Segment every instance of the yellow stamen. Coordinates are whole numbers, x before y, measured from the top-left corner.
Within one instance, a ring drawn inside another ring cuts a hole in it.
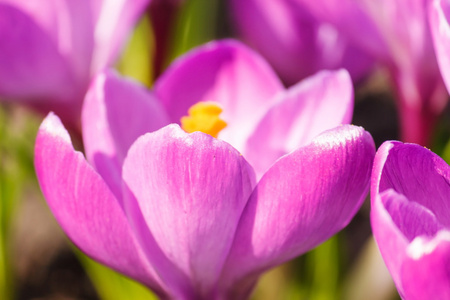
[[[223,120],[218,117],[222,111],[222,110],[216,103],[212,102],[198,102],[189,108],[188,115],[181,118],[181,125],[182,129],[189,133],[200,131],[208,134],[217,139],[219,132],[227,126],[227,123]]]

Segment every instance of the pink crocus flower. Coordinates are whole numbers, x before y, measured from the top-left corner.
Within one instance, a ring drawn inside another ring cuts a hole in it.
[[[347,224],[359,208],[367,193],[371,167],[375,150],[371,135],[359,127],[348,125],[335,126],[347,118],[352,105],[351,81],[346,71],[322,72],[288,90],[284,89],[271,69],[258,55],[237,42],[221,41],[202,46],[180,58],[158,79],[152,92],[111,72],[105,72],[96,77],[85,100],[82,120],[86,159],[72,147],[69,136],[55,115],[49,115],[40,127],[36,143],[35,160],[36,171],[44,195],[54,215],[71,240],[91,257],[145,284],[162,298],[179,299],[244,299],[248,297],[259,276],[266,270],[306,252],[331,236]],[[215,138],[203,132],[186,133],[177,123],[193,104],[204,100],[215,101],[221,106],[227,126]],[[325,123],[335,128],[316,135]]]
[[[430,145],[432,133],[438,117],[447,103],[448,94],[445,89],[438,67],[431,37],[428,18],[428,0],[415,0],[411,1],[395,0],[320,0],[316,1],[300,0],[291,0],[291,4],[299,3],[319,19],[330,22],[357,47],[371,55],[388,69],[397,95],[400,120],[401,137],[403,141],[426,145]]]
[[[228,0],[234,27],[244,41],[253,47],[265,57],[286,84],[291,85],[323,69],[333,69],[346,68],[354,80],[358,81],[368,74],[373,64],[373,59],[367,54],[348,42],[346,36],[339,33],[333,25],[319,20],[309,13],[300,3],[292,4],[290,0]]]
[[[450,167],[437,155],[419,145],[388,141],[381,146],[376,154],[372,176],[371,197],[372,206],[371,219],[373,233],[384,260],[393,278],[401,297],[406,300],[419,299],[450,299],[450,186]]]
[[[0,0],[0,98],[4,101],[11,101],[24,103],[43,112],[54,111],[72,126],[79,126],[82,101],[93,75],[100,70],[114,62],[127,36],[150,0],[100,0],[96,1],[54,0],[25,1],[17,0]]]

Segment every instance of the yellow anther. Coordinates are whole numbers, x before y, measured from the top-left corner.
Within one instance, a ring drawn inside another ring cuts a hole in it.
[[[215,102],[198,102],[189,108],[188,115],[181,118],[181,125],[182,129],[189,133],[200,131],[208,134],[216,138],[221,130],[227,126],[227,123],[219,117],[222,110]]]

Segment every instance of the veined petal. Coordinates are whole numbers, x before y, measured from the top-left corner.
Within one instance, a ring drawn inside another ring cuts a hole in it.
[[[284,87],[271,68],[260,56],[237,41],[224,40],[217,42],[212,42],[198,48],[174,62],[158,80],[155,84],[155,92],[157,96],[163,103],[170,115],[172,122],[179,123],[180,118],[187,114],[189,107],[200,101],[211,101],[218,102],[223,108],[222,118],[228,123],[227,127],[220,133],[219,138],[223,139],[230,143],[236,148],[240,150],[248,135],[258,119],[269,108],[271,98]]]
[[[74,151],[68,134],[57,117],[51,113],[43,122],[38,133],[35,151],[35,167],[40,186],[49,206],[58,222],[69,237],[81,250],[96,260],[145,284],[153,289],[158,293],[162,294],[161,284],[154,270],[150,265],[136,242],[125,215],[118,202],[103,180],[86,161],[81,153]]]
[[[371,200],[372,204],[371,219],[372,229],[380,251],[400,293],[406,299],[416,299],[405,296],[414,291],[411,282],[405,284],[409,279],[404,279],[406,267],[410,273],[415,268],[419,274],[422,270],[416,262],[408,262],[411,258],[416,260],[426,252],[430,242],[427,247],[423,246],[423,240],[432,241],[444,230],[448,230],[450,222],[449,204],[448,197],[450,188],[448,182],[450,167],[438,156],[422,146],[389,141],[384,143],[379,149],[375,157],[372,175]],[[433,263],[434,258],[428,257],[423,260]],[[436,276],[441,276],[444,269],[439,269]],[[425,297],[424,299],[433,299],[436,297]],[[436,286],[430,285],[431,290]],[[424,275],[416,274],[420,277]],[[425,267],[424,271],[429,267]]]
[[[374,170],[372,181],[372,190],[376,193],[380,193],[388,189],[392,189],[398,193],[403,195],[410,201],[418,203],[434,213],[438,221],[446,227],[450,227],[450,201],[448,201],[448,196],[450,192],[450,166],[438,156],[429,150],[421,146],[413,144],[404,144],[400,142],[385,142],[380,148],[379,153],[375,159],[376,171]]]
[[[114,62],[123,46],[127,36],[131,34],[132,29],[147,6],[152,0],[96,0],[96,5],[98,10],[94,12],[95,21],[95,51],[93,54],[93,59],[91,71],[93,74]]]
[[[168,124],[168,118],[160,103],[155,98],[152,93],[137,83],[121,77],[113,71],[104,71],[96,76],[86,96],[83,108],[82,120],[83,136],[87,159],[95,168],[107,183],[118,199],[122,199],[121,182],[121,174],[123,161],[132,143],[140,136],[148,132],[154,131]]]
[[[176,125],[170,125],[160,130],[141,137],[132,146],[124,163],[123,178],[130,191],[129,197],[136,198],[151,235],[169,260],[184,274],[190,279],[192,298],[211,299],[216,284],[232,242],[239,219],[253,187],[253,171],[242,156],[227,143],[200,132],[187,134]],[[160,268],[158,271],[169,277],[177,270]],[[157,267],[161,264],[159,260],[151,262]],[[146,236],[141,237],[145,242]]]
[[[351,79],[347,71],[342,70],[338,71],[322,71],[285,91],[279,93],[273,105],[262,118],[249,138],[243,154],[254,168],[257,174],[261,175],[280,157],[296,149],[309,143],[314,137],[326,130],[351,122],[353,108],[353,87]]]
[[[408,249],[409,254],[402,267],[401,274],[404,298],[410,300],[435,299],[450,299],[450,230],[441,231],[432,239],[418,239],[413,242]]]
[[[251,197],[242,216],[221,282],[232,286],[232,296],[246,294],[262,271],[293,258],[311,249],[327,239],[348,224],[359,208],[367,194],[372,163],[375,151],[375,147],[371,136],[360,127],[344,125],[319,135],[310,144],[283,157],[274,164],[261,179]]]

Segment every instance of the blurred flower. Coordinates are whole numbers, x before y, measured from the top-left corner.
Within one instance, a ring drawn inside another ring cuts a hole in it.
[[[448,94],[445,89],[437,64],[430,33],[427,10],[428,0],[415,0],[411,1],[395,0],[369,0],[365,1],[351,0],[320,0],[316,1],[300,0],[291,0],[292,5],[297,3],[306,8],[318,19],[329,22],[335,26],[341,34],[347,37],[349,41],[371,55],[385,66],[390,72],[397,95],[399,112],[401,124],[401,136],[404,141],[417,143],[428,146],[438,117],[447,103]]]
[[[434,0],[430,6],[430,15],[429,17],[431,30],[433,35],[435,48],[439,66],[440,70],[448,91],[450,91],[450,26],[449,22],[450,12],[450,1]]]
[[[369,72],[373,64],[373,60],[366,54],[348,43],[346,37],[340,34],[331,24],[317,20],[299,3],[294,4],[289,0],[229,0],[235,28],[244,40],[262,54],[274,68],[285,82],[290,85],[322,69],[333,69],[346,68],[354,80],[359,80]]]
[[[395,142],[385,142],[378,151],[375,158],[372,179],[371,197],[372,205],[371,217],[373,233],[385,262],[403,299],[450,299],[450,203],[449,199],[450,191],[450,168],[442,159],[429,150],[418,145]]]
[[[44,0],[36,1],[0,0],[0,97],[5,101],[15,101],[27,104],[43,112],[54,111],[72,126],[78,126],[82,102],[90,81],[95,73],[114,62],[127,35],[150,0],[106,0],[90,1],[56,0],[52,1]]]
[[[153,92],[108,72],[99,75],[93,83],[84,103],[82,123],[87,162],[81,154],[73,150],[69,137],[56,116],[50,114],[40,127],[35,150],[35,166],[42,190],[55,217],[75,244],[93,258],[147,285],[163,298],[184,299],[243,299],[248,297],[261,272],[306,252],[331,236],[346,225],[357,211],[366,195],[374,151],[372,136],[359,127],[342,125],[314,137],[328,125],[341,122],[351,110],[351,81],[345,71],[320,73],[286,92],[267,64],[256,54],[238,43],[224,41],[203,46],[180,58],[160,77]],[[209,115],[218,126],[203,126],[219,135],[217,139],[202,132],[186,133],[176,124],[161,127],[169,123],[182,123],[183,128],[193,128],[191,121],[203,122]],[[255,163],[262,176],[260,180],[255,178],[253,167],[247,161]],[[222,109],[224,117],[216,118]]]

